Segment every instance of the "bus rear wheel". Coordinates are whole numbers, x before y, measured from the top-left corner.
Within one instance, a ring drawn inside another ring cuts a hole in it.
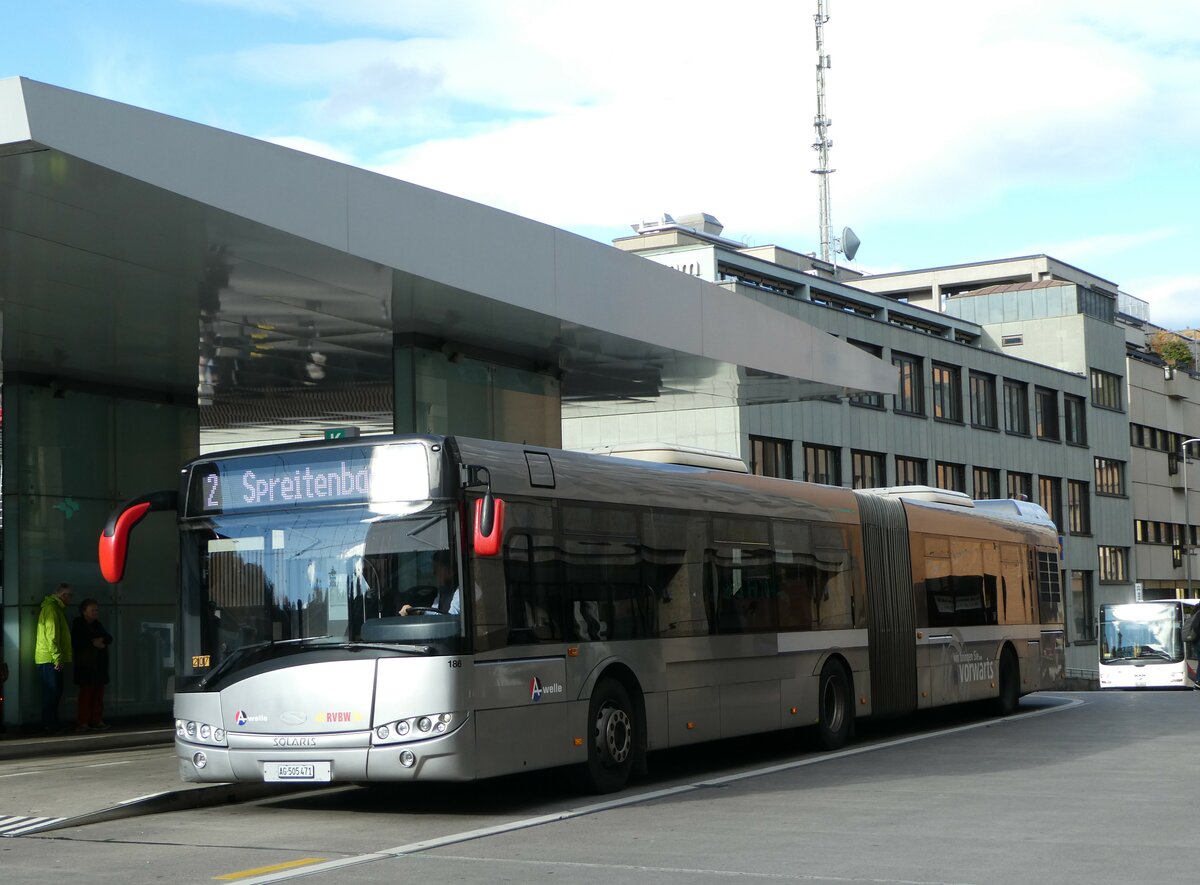
[[[999,666],[999,692],[994,704],[994,710],[997,715],[1004,716],[1010,715],[1015,712],[1018,706],[1020,693],[1020,671],[1019,664],[1011,648],[1005,647],[1001,655]]]
[[[854,710],[850,690],[850,678],[844,666],[838,660],[829,660],[824,666],[820,677],[818,703],[818,738],[821,746],[828,751],[842,748],[848,741],[852,730]]]
[[[598,683],[592,695],[589,711],[588,756],[584,772],[586,786],[598,793],[610,793],[622,789],[628,782],[634,767],[636,752],[636,731],[633,707],[628,692],[622,684],[612,679],[605,679]]]

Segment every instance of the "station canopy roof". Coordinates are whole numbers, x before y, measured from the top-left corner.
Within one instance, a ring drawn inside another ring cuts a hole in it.
[[[293,424],[391,427],[392,348],[405,343],[552,374],[561,379],[564,403],[638,399],[669,410],[686,394],[690,406],[790,401],[820,396],[894,391],[894,368],[812,326],[712,284],[553,227],[386,176],[221,130],[22,78],[0,80],[0,294],[4,375],[186,401],[199,396],[202,426],[213,428]]]

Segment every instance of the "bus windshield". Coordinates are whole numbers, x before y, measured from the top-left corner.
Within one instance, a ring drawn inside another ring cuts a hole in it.
[[[241,649],[288,644],[278,653],[294,653],[295,646],[314,647],[365,643],[418,650],[427,653],[461,653],[465,632],[457,562],[454,511],[438,506],[398,518],[380,519],[377,512],[358,507],[301,510],[212,517],[184,531],[182,668],[186,683],[205,676]]]
[[[1139,604],[1106,606],[1102,610],[1103,616],[1100,657],[1101,663],[1115,663],[1129,661],[1148,663],[1156,661],[1177,663],[1183,659],[1184,650],[1179,627],[1179,606],[1167,604],[1161,605]]]

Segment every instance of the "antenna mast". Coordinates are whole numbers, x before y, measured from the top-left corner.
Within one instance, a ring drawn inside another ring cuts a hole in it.
[[[829,167],[829,150],[833,144],[827,133],[832,121],[826,116],[825,71],[831,67],[829,55],[825,53],[824,38],[824,26],[828,21],[827,0],[817,0],[817,12],[815,17],[817,61],[816,70],[817,110],[814,122],[816,138],[812,148],[818,152],[819,166],[811,172],[819,176],[819,204],[821,255],[823,261],[830,262],[832,245],[830,209],[829,176],[834,170]]]

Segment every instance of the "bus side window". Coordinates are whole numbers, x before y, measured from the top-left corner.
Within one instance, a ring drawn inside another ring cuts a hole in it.
[[[854,573],[851,567],[851,556],[846,528],[837,525],[816,523],[812,526],[813,558],[817,568],[815,589],[813,595],[813,625],[820,629],[847,628],[853,626]]]
[[[760,632],[778,629],[778,610],[776,577],[773,565],[773,553],[769,545],[768,524],[761,520],[714,517],[712,521],[713,532],[712,569],[714,585],[716,633]]]
[[[818,619],[825,587],[818,588],[818,574],[809,523],[777,521],[773,525],[777,580],[780,630],[811,629],[814,625],[814,614]]]
[[[955,625],[955,600],[953,590],[953,581],[948,538],[927,535],[924,539],[924,591],[926,599],[927,627],[946,627]]]
[[[1023,548],[1014,544],[1003,544],[1000,549],[1001,563],[1000,593],[1002,598],[1000,623],[1029,623],[1033,622],[1029,590],[1025,579],[1026,573],[1023,563],[1024,557]]]
[[[561,506],[564,562],[564,586],[569,604],[570,625],[574,637],[582,641],[606,641],[642,638],[656,634],[657,601],[644,564],[644,551],[639,534],[639,512],[629,507],[570,503]]]
[[[642,546],[643,579],[652,594],[650,602],[658,607],[652,619],[652,635],[671,637],[706,635],[709,629],[704,606],[704,551],[707,532],[706,520],[700,515],[647,509],[643,514]]]
[[[983,576],[982,548],[979,540],[952,538],[950,543],[955,605],[955,626],[982,626],[993,622],[994,606],[994,591],[989,599]]]
[[[509,644],[514,645],[561,640],[563,636],[562,597],[558,565],[559,556],[550,529],[553,513],[547,506],[509,503],[507,517],[511,529],[505,539],[503,550],[505,593],[509,631]]]

